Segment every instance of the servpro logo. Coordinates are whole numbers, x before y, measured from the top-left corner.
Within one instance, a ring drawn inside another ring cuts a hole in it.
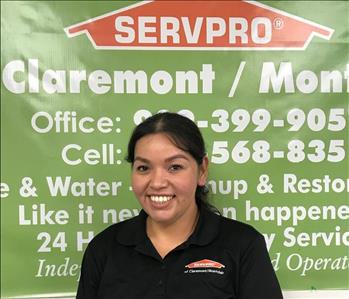
[[[150,50],[159,49],[182,50],[198,49],[203,50],[282,50],[286,49],[295,50],[305,50],[314,36],[329,40],[334,30],[255,1],[237,0],[211,1],[198,1],[194,0],[178,1],[152,0],[154,1],[144,1],[88,20],[65,28],[66,35],[71,38],[85,33],[96,49],[137,49]]]
[[[225,265],[222,264],[218,262],[208,259],[205,259],[194,262],[193,262],[185,266],[186,270],[184,270],[184,274],[194,274],[198,275],[206,273],[223,275],[225,273],[224,271]]]
[[[226,267],[222,264],[218,262],[207,259],[205,259],[195,262],[193,262],[185,266],[185,267],[190,269],[197,268],[217,268],[219,269],[224,268]]]

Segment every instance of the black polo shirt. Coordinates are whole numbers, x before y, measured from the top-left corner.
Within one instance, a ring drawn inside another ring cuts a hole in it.
[[[250,226],[236,221],[225,218],[207,210],[202,210],[195,230],[188,240],[173,250],[163,260],[157,252],[146,233],[146,214],[143,210],[138,216],[126,221],[111,226],[95,237],[88,246],[85,252],[82,265],[82,271],[77,294],[77,299],[122,299],[144,298],[155,299],[159,298],[178,299],[194,298],[207,299],[226,299],[230,298],[247,299],[282,299],[282,294],[270,261],[263,236]]]

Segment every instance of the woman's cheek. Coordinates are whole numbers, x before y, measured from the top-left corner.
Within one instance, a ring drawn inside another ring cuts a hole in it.
[[[133,175],[132,178],[131,184],[133,193],[134,193],[137,198],[138,199],[140,200],[146,189],[146,183],[142,177],[135,175]]]

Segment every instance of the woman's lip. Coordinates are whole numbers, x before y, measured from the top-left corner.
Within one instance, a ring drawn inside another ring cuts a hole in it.
[[[149,199],[154,203],[158,203],[163,204],[168,202],[176,196],[172,195],[165,195],[161,194],[163,195],[156,194],[158,195],[148,195]]]
[[[174,197],[174,194],[149,194],[147,195],[148,197],[155,196],[163,196],[170,197]]]

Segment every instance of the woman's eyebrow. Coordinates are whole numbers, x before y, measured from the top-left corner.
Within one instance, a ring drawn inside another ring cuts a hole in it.
[[[165,162],[170,162],[177,159],[183,159],[188,160],[188,157],[185,155],[181,154],[177,154],[172,156],[171,156],[165,159]],[[147,159],[142,157],[136,156],[134,160],[134,162],[139,161],[145,163],[150,163],[150,160]]]
[[[134,162],[139,161],[145,163],[149,163],[149,160],[146,159],[141,157],[135,157],[134,160]]]
[[[188,157],[182,154],[179,154],[172,156],[165,159],[166,162],[168,162],[178,159],[183,159],[188,160]]]

